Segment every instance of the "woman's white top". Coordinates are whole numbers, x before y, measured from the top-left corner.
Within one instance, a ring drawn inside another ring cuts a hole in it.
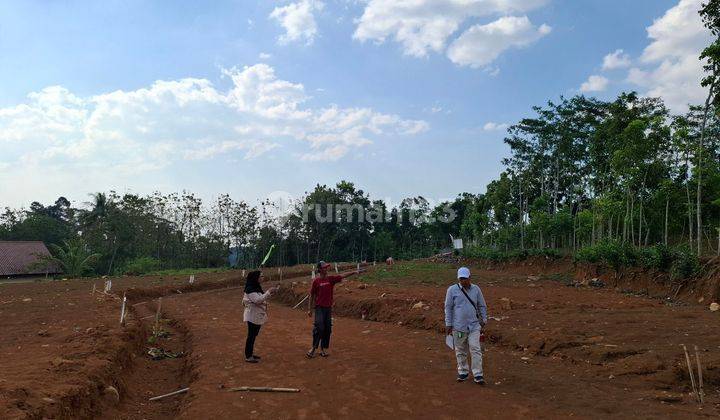
[[[243,305],[245,306],[244,315],[244,322],[250,322],[254,324],[261,325],[267,321],[267,300],[270,296],[270,289],[264,293],[254,292],[249,294],[245,293],[243,299]]]

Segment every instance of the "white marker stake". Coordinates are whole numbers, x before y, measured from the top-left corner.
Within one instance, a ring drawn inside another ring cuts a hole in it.
[[[357,263],[357,272],[360,272],[360,263]]]
[[[162,297],[160,297],[159,299],[158,297],[158,302],[155,323],[155,334],[158,334],[160,330],[159,327],[161,315]]]
[[[311,279],[314,280],[316,276],[314,267],[312,270],[312,272]]]
[[[93,296],[96,292],[96,285],[97,284],[93,283],[92,294]]]
[[[245,269],[243,269],[242,272],[241,276],[244,278],[245,276]]]
[[[339,273],[339,271],[337,263],[334,263],[335,272],[338,273]]]
[[[377,265],[376,264],[375,260],[374,262],[373,260],[373,266]]]
[[[193,275],[191,275],[189,279],[189,283],[192,284],[193,284],[195,280],[195,276]]]
[[[126,297],[124,293],[123,298],[121,310],[120,321],[121,326],[122,325],[124,325],[125,310],[126,304]]]

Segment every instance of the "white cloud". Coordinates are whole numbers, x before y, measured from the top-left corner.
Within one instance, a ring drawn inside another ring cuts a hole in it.
[[[384,114],[369,108],[342,108],[336,105],[316,108],[305,106],[307,97],[303,85],[279,79],[272,68],[264,63],[240,69],[223,70],[233,83],[228,90],[218,90],[209,80],[192,78],[155,82],[151,86],[130,91],[119,90],[83,98],[58,85],[29,94],[26,103],[0,108],[0,148],[3,152],[2,161],[34,172],[41,168],[48,173],[56,171],[72,178],[69,182],[77,182],[82,176],[103,177],[125,174],[135,176],[140,172],[159,169],[177,162],[242,156],[246,159],[257,158],[273,150],[289,146],[301,149],[300,155],[311,149],[314,159],[338,159],[384,136],[413,135],[428,130],[428,123],[418,120],[408,120],[392,114]],[[9,182],[10,170],[2,166],[0,170],[0,184]]]
[[[629,54],[624,53],[623,49],[618,49],[612,53],[606,55],[603,60],[602,70],[611,70],[630,67],[631,61]]]
[[[455,64],[476,68],[485,66],[491,63],[504,51],[510,48],[518,48],[525,47],[551,32],[551,28],[544,24],[539,27],[534,26],[526,16],[516,17],[504,17],[485,25],[473,25],[457,38],[449,47],[447,51],[448,58]]]
[[[269,53],[261,52],[259,55],[259,59],[262,60],[267,60],[271,58],[273,56]]]
[[[580,88],[580,92],[600,92],[605,90],[609,84],[609,80],[605,77],[597,75],[591,75],[586,82],[583,82]]]
[[[285,33],[279,37],[279,43],[284,44],[295,42],[303,42],[307,44],[312,44],[318,33],[317,25],[314,13],[323,9],[324,5],[320,0],[302,0],[282,7],[276,7],[268,17],[275,20],[285,29]]]
[[[371,40],[381,44],[390,38],[402,45],[405,54],[417,57],[425,57],[431,52],[443,52],[451,35],[457,31],[462,23],[471,18],[494,16],[506,16],[512,13],[524,13],[538,8],[546,4],[549,0],[407,0],[401,1],[369,0],[361,17],[356,21],[357,25],[353,38],[362,42]]]
[[[483,127],[483,130],[488,131],[500,131],[505,130],[510,126],[506,123],[487,122]]]
[[[700,85],[703,71],[699,56],[703,48],[710,43],[712,37],[708,30],[704,28],[698,12],[704,0],[680,0],[677,5],[666,11],[664,15],[656,20],[646,29],[651,42],[644,50],[640,59],[641,63],[629,71],[627,80],[645,89],[645,94],[662,97],[670,108],[677,112],[686,112],[688,103],[697,104],[702,103],[707,93]]]

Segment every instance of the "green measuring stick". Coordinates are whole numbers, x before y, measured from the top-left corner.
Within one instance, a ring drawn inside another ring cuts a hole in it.
[[[269,258],[271,254],[275,247],[274,243],[270,248],[268,252],[264,258],[261,264],[263,267]]]

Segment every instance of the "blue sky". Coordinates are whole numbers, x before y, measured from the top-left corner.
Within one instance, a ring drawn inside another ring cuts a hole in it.
[[[664,97],[675,112],[701,99],[699,51],[708,38],[695,14],[701,0],[409,0],[401,2],[335,0],[235,1],[203,2],[177,1],[0,1],[0,149],[0,206],[27,206],[33,200],[48,202],[63,194],[75,202],[86,202],[88,193],[112,189],[142,193],[191,190],[208,199],[225,192],[252,203],[278,190],[297,197],[318,183],[333,184],[342,179],[351,180],[374,197],[396,200],[420,194],[433,200],[450,199],[463,190],[479,194],[502,169],[504,127],[531,113],[531,107],[563,95],[585,94],[606,98],[629,89]]]

